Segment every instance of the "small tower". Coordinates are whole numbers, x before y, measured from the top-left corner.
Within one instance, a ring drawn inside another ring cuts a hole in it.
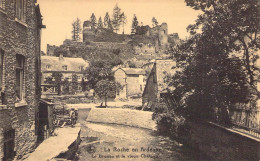
[[[91,27],[91,22],[89,21],[84,21],[83,26],[83,42],[85,42],[93,40],[93,39],[95,36],[95,32]]]

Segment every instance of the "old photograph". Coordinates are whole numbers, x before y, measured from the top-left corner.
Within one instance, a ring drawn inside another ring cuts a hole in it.
[[[256,0],[0,0],[0,160],[5,161],[115,161],[119,160],[132,161],[260,161],[260,1]]]

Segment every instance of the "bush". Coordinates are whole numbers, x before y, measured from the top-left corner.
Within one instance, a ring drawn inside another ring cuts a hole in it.
[[[153,120],[155,120],[157,124],[157,129],[158,133],[162,135],[169,136],[169,137],[182,142],[187,141],[188,137],[189,137],[188,132],[189,134],[189,128],[186,119],[182,116],[178,115],[173,111],[175,110],[169,110],[166,105],[161,103],[158,103],[153,106],[155,106],[153,116]]]

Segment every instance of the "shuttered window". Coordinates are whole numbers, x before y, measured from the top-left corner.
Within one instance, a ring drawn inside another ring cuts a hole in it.
[[[24,92],[25,94],[24,89],[24,69],[25,57],[22,55],[17,54],[16,57],[16,94],[18,101],[20,101],[24,99]]]
[[[16,18],[24,22],[25,22],[25,0],[16,0]]]

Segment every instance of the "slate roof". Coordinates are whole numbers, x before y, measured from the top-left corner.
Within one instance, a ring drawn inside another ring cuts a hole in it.
[[[79,72],[81,71],[80,67],[82,66],[84,69],[89,66],[89,63],[87,62],[82,58],[78,58],[64,57],[46,56],[41,56],[41,69],[43,72],[46,71],[66,71]],[[64,70],[63,66],[67,66],[67,70]],[[50,68],[48,70],[47,67],[49,64]]]
[[[145,70],[140,68],[119,68],[116,70],[121,69],[127,74],[125,75],[145,75]]]

